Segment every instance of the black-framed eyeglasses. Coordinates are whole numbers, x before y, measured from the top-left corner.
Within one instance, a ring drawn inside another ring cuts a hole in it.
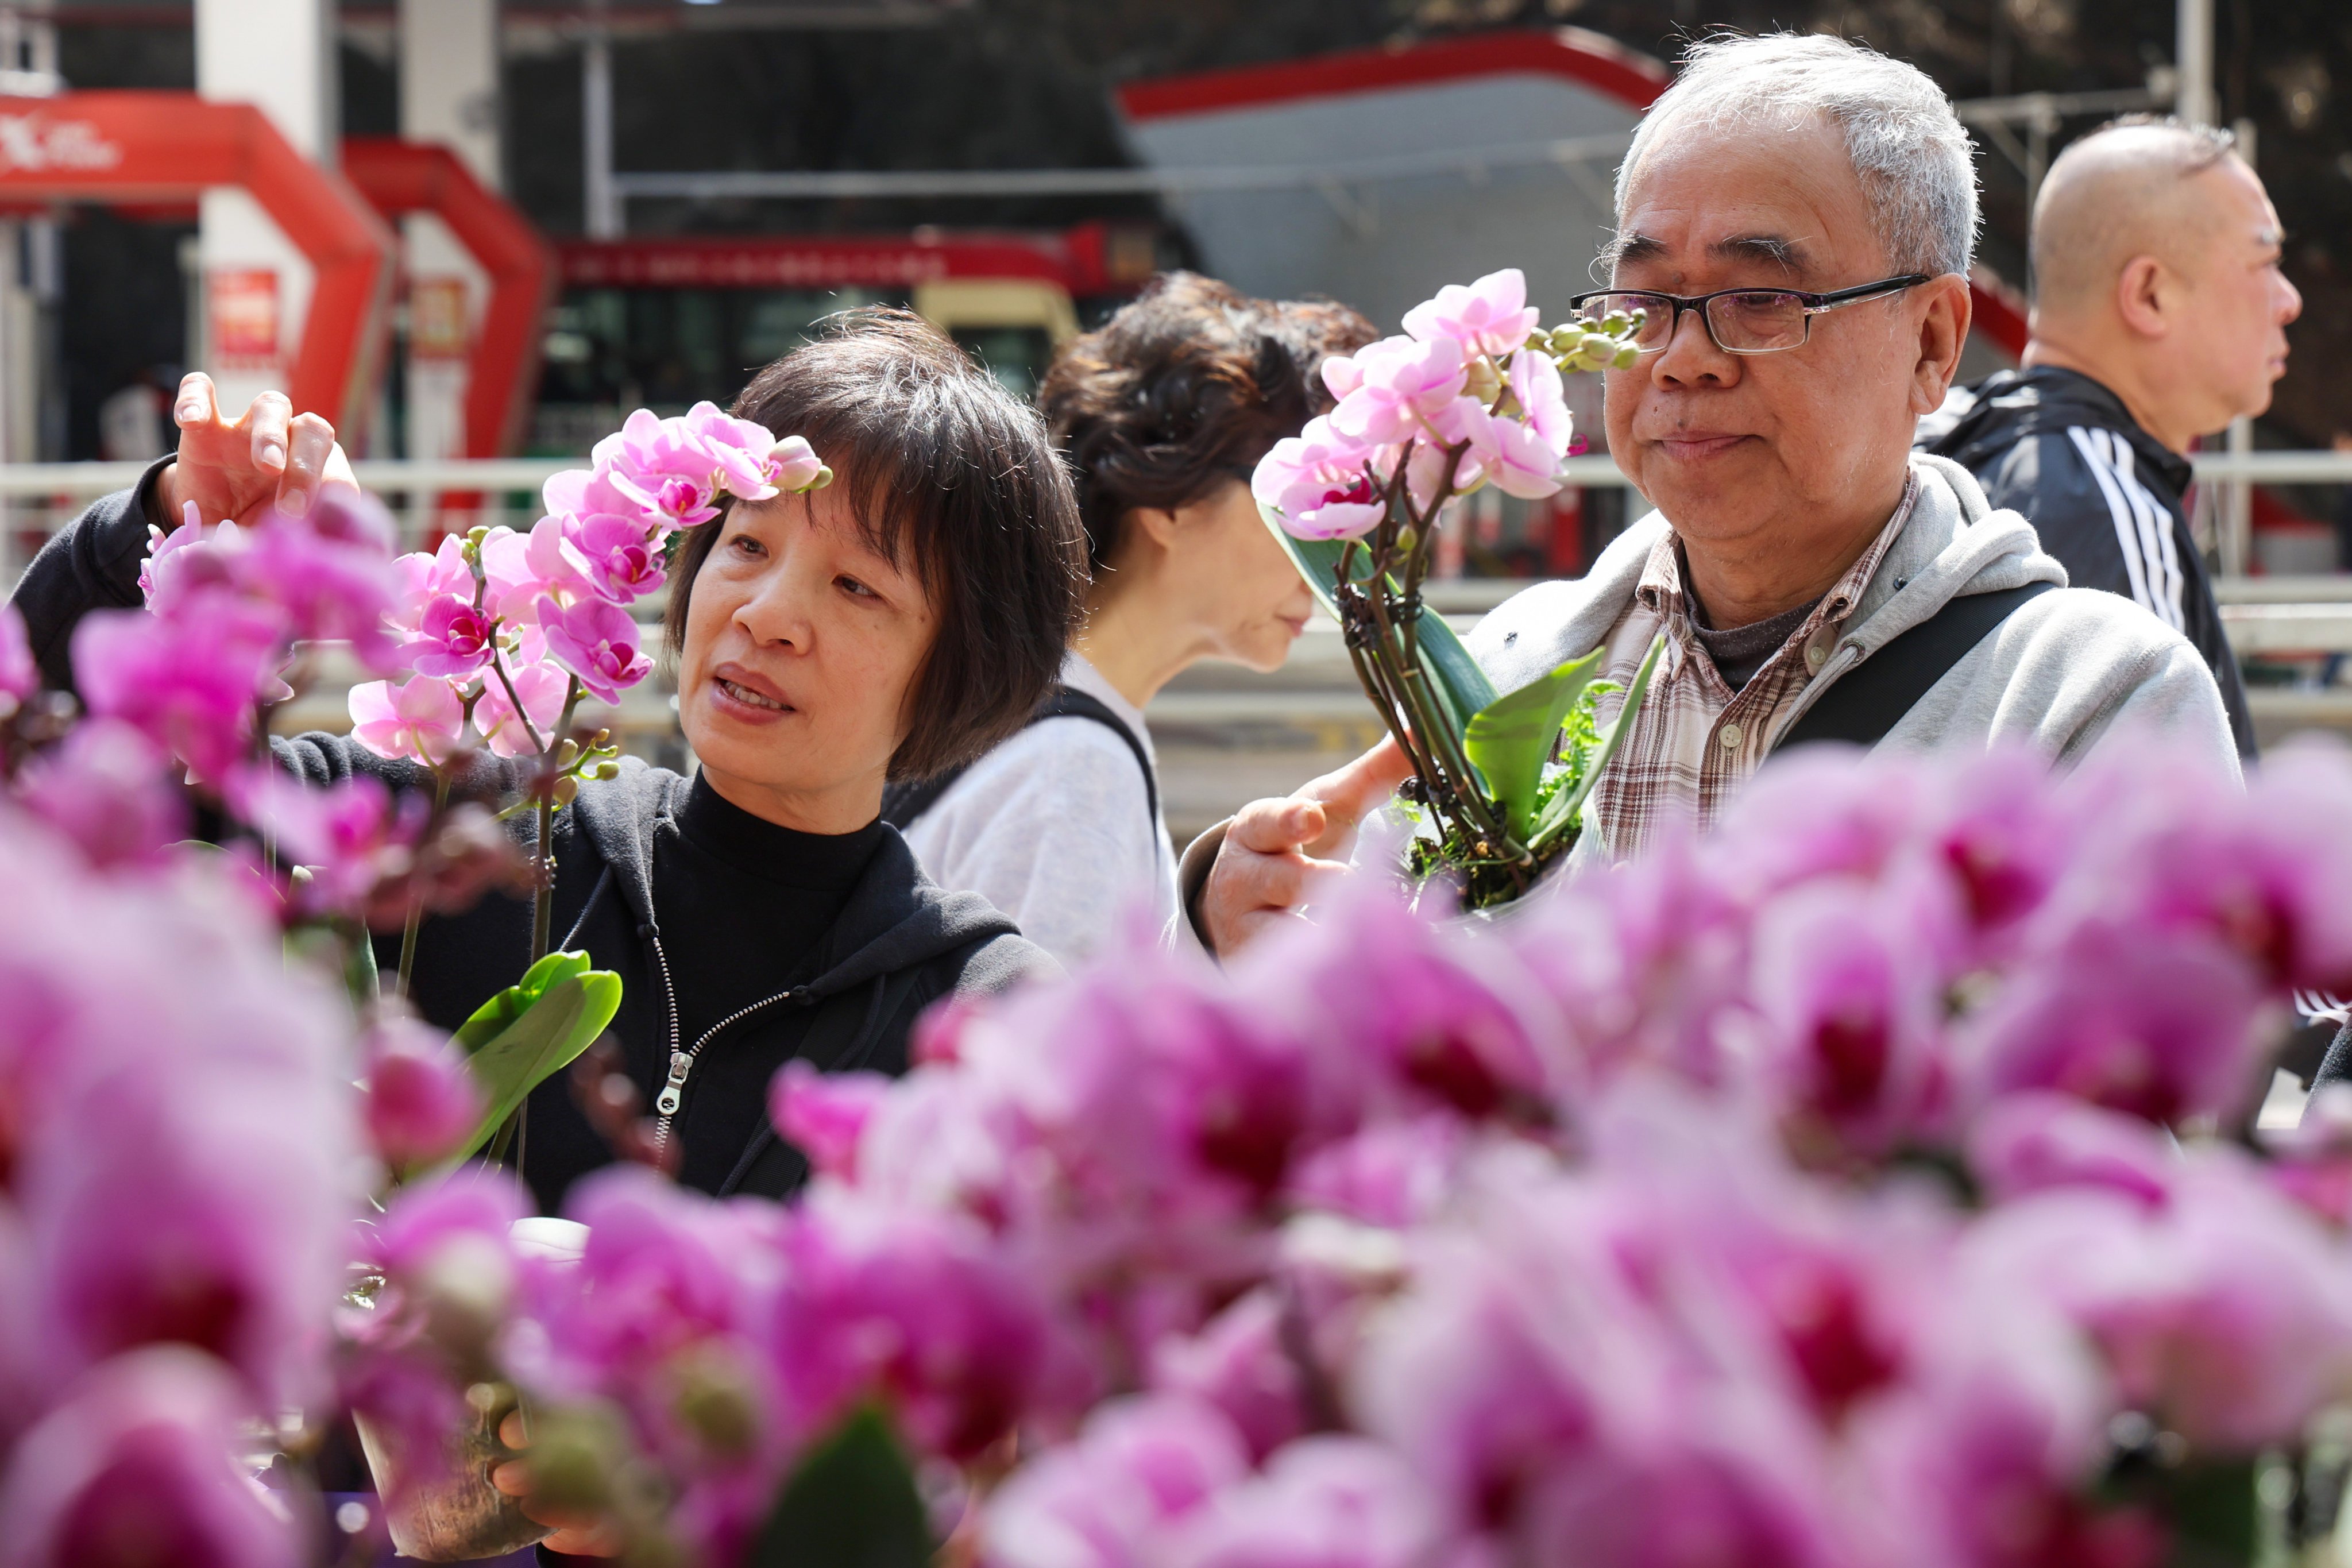
[[[1638,353],[1663,352],[1672,342],[1685,310],[1698,311],[1713,342],[1727,353],[1755,354],[1793,350],[1808,342],[1812,317],[1852,304],[1888,297],[1933,279],[1930,274],[1902,275],[1829,293],[1759,289],[1734,289],[1692,298],[1649,290],[1604,289],[1578,294],[1568,302],[1572,313],[1601,321],[1613,315],[1640,318],[1632,341]]]

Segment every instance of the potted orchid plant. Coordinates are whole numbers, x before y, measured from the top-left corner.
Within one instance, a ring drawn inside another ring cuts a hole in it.
[[[490,1162],[520,1164],[529,1095],[596,1041],[619,1008],[621,983],[581,952],[552,952],[552,816],[587,780],[613,778],[619,751],[608,731],[580,721],[585,699],[614,704],[654,668],[631,606],[660,591],[682,531],[715,517],[727,497],[755,500],[823,486],[832,476],[801,437],[783,439],[705,404],[677,418],[640,411],[593,452],[593,466],[549,480],[546,514],[528,531],[486,527],[395,559],[392,520],[369,497],[330,489],[301,513],[210,519],[191,503],[175,531],[156,530],[140,576],[143,610],[92,612],[71,648],[86,712],[35,690],[20,624],[0,616],[0,771],[101,864],[164,860],[189,818],[184,792],[140,784],[170,761],[205,805],[247,832],[226,836],[277,909],[289,951],[340,976],[370,1044],[368,1121],[389,1193],[486,1151]],[[445,1561],[514,1549],[544,1534],[483,1479],[506,1401],[454,1435],[437,1463],[364,1420],[362,1434],[394,1501],[393,1531],[409,1554]],[[405,1008],[424,915],[455,911],[501,885],[531,892],[533,915],[528,969],[445,1041]],[[355,740],[373,752],[426,769],[433,789],[400,796],[367,775],[311,786],[285,773],[267,745],[273,711],[315,676],[320,644],[340,643],[371,676],[348,694]],[[480,799],[475,745],[507,762],[508,798]],[[402,931],[396,972],[378,975],[372,931]],[[383,1285],[380,1270],[362,1271],[352,1301],[362,1311]],[[520,846],[502,825],[520,816],[533,821]]]
[[[1636,320],[1622,315],[1542,330],[1518,269],[1504,269],[1466,287],[1450,286],[1404,315],[1405,332],[1324,363],[1322,374],[1338,406],[1268,452],[1253,479],[1262,512],[1322,605],[1340,624],[1360,681],[1414,771],[1402,793],[1421,817],[1406,866],[1416,883],[1444,873],[1458,879],[1465,907],[1485,909],[1517,900],[1578,838],[1583,805],[1641,702],[1662,646],[1654,643],[1611,722],[1597,723],[1597,705],[1619,685],[1598,678],[1599,654],[1570,662],[1517,690],[1499,694],[1442,616],[1427,613],[1423,595],[1445,508],[1488,484],[1522,500],[1544,499],[1562,488],[1561,464],[1578,450],[1561,374],[1632,365]]]

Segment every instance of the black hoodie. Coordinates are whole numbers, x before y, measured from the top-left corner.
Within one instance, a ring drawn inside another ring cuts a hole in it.
[[[2215,674],[2240,755],[2252,762],[2257,747],[2241,673],[2224,632],[2204,563],[2189,527],[2185,500],[2191,466],[2141,428],[2115,393],[2093,378],[2071,370],[2043,366],[1998,373],[1972,389],[1955,388],[1941,409],[1920,421],[1915,445],[1958,462],[1974,473],[1992,508],[2016,510],[2032,524],[2044,550],[2065,566],[2070,585],[2100,589],[2133,598],[2193,643]]]
[[[1053,963],[978,895],[945,892],[927,879],[895,830],[887,827],[799,984],[735,1013],[698,1040],[681,1037],[678,998],[695,986],[700,954],[664,947],[651,883],[656,836],[685,805],[691,781],[630,757],[614,781],[583,784],[574,803],[556,815],[552,837],[556,870],[553,930],[559,947],[587,950],[596,966],[620,974],[625,995],[611,1029],[649,1110],[673,1076],[681,1079],[676,1134],[691,1148],[696,1128],[694,1059],[714,1042],[782,1060],[799,1056],[824,1070],[905,1071],[909,1031],[921,1010],[945,994],[994,992]],[[103,498],[42,550],[13,594],[47,681],[69,686],[67,653],[73,626],[89,608],[135,605],[155,471],[135,489]],[[424,922],[414,973],[414,1000],[427,1020],[449,1029],[522,973],[529,956],[530,901],[495,894],[465,913]],[[572,1180],[613,1160],[559,1075],[533,1093],[523,1167],[541,1205],[555,1213]],[[341,735],[313,733],[272,742],[280,763],[314,784],[369,773],[401,790],[430,784],[423,769],[377,757]],[[694,1163],[728,1172],[709,1190],[780,1196],[799,1184],[808,1170],[801,1152],[778,1139],[762,1111],[740,1152]],[[506,770],[485,757],[469,786],[504,787]],[[397,934],[378,942],[381,961],[396,960]],[[514,826],[526,844],[535,827],[528,812]]]

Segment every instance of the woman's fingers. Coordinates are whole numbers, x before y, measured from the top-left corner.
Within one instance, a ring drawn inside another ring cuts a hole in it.
[[[209,376],[201,372],[192,372],[184,376],[174,405],[173,416],[175,424],[183,429],[212,424],[216,417],[216,393]]]
[[[306,413],[291,419],[288,440],[288,458],[277,497],[281,510],[297,517],[307,511],[336,448],[333,426],[317,414]]]
[[[254,399],[242,422],[248,435],[252,468],[273,478],[283,473],[288,467],[289,451],[289,426],[292,416],[291,403],[282,393],[265,391]]]

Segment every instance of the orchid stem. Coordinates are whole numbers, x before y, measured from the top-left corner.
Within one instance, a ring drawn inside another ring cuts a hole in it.
[[[424,909],[421,889],[413,888],[404,931],[396,979],[396,994],[404,998],[408,996]],[[432,769],[436,782],[434,817],[437,821],[446,808],[450,786],[449,775],[443,768]]]

